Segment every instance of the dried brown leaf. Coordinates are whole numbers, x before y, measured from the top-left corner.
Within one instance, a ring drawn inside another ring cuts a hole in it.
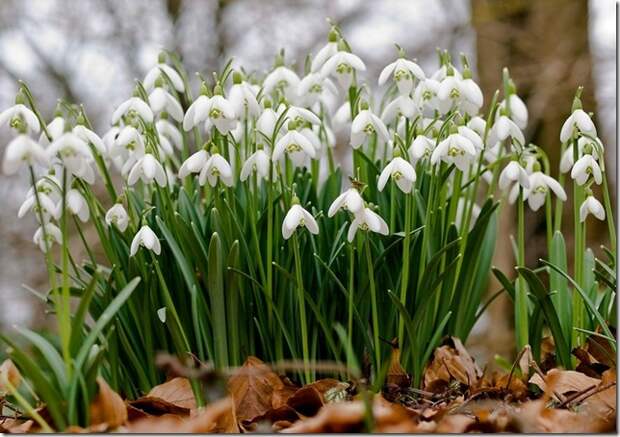
[[[6,380],[16,389],[20,386],[22,378],[20,372],[14,364],[10,359],[6,359],[0,366],[0,395],[3,392],[9,392],[8,387],[2,387]]]
[[[98,376],[97,381],[99,389],[99,393],[90,406],[90,411],[91,425],[105,424],[112,429],[122,425],[127,421],[128,415],[126,405],[120,396],[110,388],[106,381],[102,378]]]
[[[450,337],[439,347],[434,351],[433,356],[424,373],[424,390],[432,391],[436,391],[442,388],[453,380],[456,380],[463,384],[470,386],[475,386],[482,375],[481,371],[458,338]]]
[[[582,373],[576,371],[568,370],[550,369],[545,376],[546,382],[540,375],[535,374],[530,378],[529,383],[536,385],[542,390],[552,396],[555,400],[559,400],[556,395],[558,393],[562,395],[569,395],[577,392],[581,392],[590,388],[598,386],[601,380],[590,377]]]
[[[386,384],[393,384],[399,387],[409,387],[411,384],[411,378],[406,372],[401,365],[400,360],[400,349],[397,347],[392,347],[390,363],[386,379]]]
[[[187,378],[177,377],[155,387],[145,396],[130,402],[131,406],[151,415],[175,414],[182,415],[189,415],[191,410],[196,409],[196,403],[190,383]]]
[[[235,405],[238,423],[251,422],[256,418],[264,415],[273,408],[273,398],[275,393],[284,388],[284,384],[278,375],[259,359],[255,357],[249,357],[241,368],[229,379],[228,388]]]

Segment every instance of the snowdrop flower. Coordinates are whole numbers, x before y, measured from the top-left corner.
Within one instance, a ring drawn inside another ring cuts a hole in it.
[[[138,97],[132,97],[120,104],[114,112],[112,118],[112,124],[115,124],[124,116],[131,118],[138,116],[145,122],[150,123],[153,121],[153,113],[148,104]]]
[[[51,141],[55,140],[61,136],[65,131],[65,127],[66,123],[63,117],[59,116],[55,116],[51,122],[47,124],[46,132],[42,132],[39,137],[39,143],[43,146],[47,146],[50,144],[50,140],[48,137],[48,133],[51,138]]]
[[[255,171],[259,179],[268,179],[269,175],[270,165],[271,161],[269,155],[261,147],[255,152],[251,155],[247,159],[242,167],[240,174],[240,180],[244,181],[248,178],[251,173]]]
[[[332,81],[318,73],[310,73],[300,81],[297,93],[298,101],[305,106],[311,107],[319,101],[323,93],[326,91],[335,96],[338,96],[338,90]]]
[[[486,128],[486,121],[482,118],[479,116],[475,116],[471,118],[471,120],[467,123],[467,127],[477,133],[481,139],[484,135]]]
[[[161,119],[156,122],[156,127],[159,137],[160,143],[166,143],[166,145],[162,144],[162,147],[172,150],[172,147],[181,150],[183,146],[183,140],[181,132],[171,123],[166,119]]]
[[[605,211],[602,204],[593,196],[589,195],[585,200],[580,207],[580,221],[584,222],[589,214],[594,215],[598,219],[602,221],[605,220]]]
[[[339,210],[344,209],[354,214],[356,214],[362,211],[364,207],[364,202],[357,188],[349,188],[338,196],[332,203],[328,211],[328,217],[333,217]]]
[[[578,140],[578,150],[584,150],[588,145],[591,149],[591,155],[599,162],[602,158],[603,146],[601,141],[597,137],[595,143],[588,137],[580,137]],[[566,173],[571,170],[574,164],[574,159],[573,146],[572,144],[568,147],[567,147],[561,158],[560,165],[560,170],[562,173]]]
[[[293,204],[287,213],[283,221],[282,228],[282,235],[285,240],[289,239],[298,227],[306,227],[310,233],[317,235],[319,232],[318,224],[314,218],[309,212],[299,205],[299,199],[295,196],[292,201]]]
[[[140,178],[145,183],[150,184],[155,180],[160,187],[165,187],[167,180],[165,172],[162,166],[152,154],[147,153],[136,162],[130,171],[127,182],[129,186],[133,186]]]
[[[417,105],[425,110],[427,116],[433,116],[433,112],[440,107],[440,102],[437,96],[437,94],[440,84],[437,80],[431,79],[426,79],[418,84],[414,91],[413,98]]]
[[[336,53],[327,60],[321,69],[321,75],[326,76],[331,75],[335,77],[343,90],[347,91],[352,83],[354,71],[359,72],[367,70],[363,62],[359,57],[346,51],[341,50]]]
[[[35,217],[37,221],[41,222],[41,218],[44,222],[48,222],[52,218],[58,218],[58,211],[54,202],[47,194],[40,192],[38,194],[40,209],[37,203],[37,197],[32,189],[28,194],[25,200],[20,207],[18,211],[18,218],[23,218],[27,212],[31,211],[35,212]]]
[[[600,185],[602,182],[602,174],[600,166],[591,154],[584,154],[573,166],[571,173],[571,178],[575,180],[578,185],[585,185],[591,174],[596,184]]]
[[[454,222],[458,229],[461,229],[462,223],[461,223],[464,218],[466,207],[469,208],[469,204],[467,204],[465,198],[459,198],[457,205],[457,210],[455,220]],[[480,206],[475,203],[471,207],[471,214],[469,226],[469,231],[473,228],[480,214],[481,210]]]
[[[353,242],[358,229],[365,231],[372,231],[384,235],[388,235],[389,231],[387,223],[376,213],[366,206],[360,212],[356,213],[354,219],[349,227],[347,238],[349,242]]]
[[[273,161],[277,161],[286,153],[289,155],[294,164],[298,166],[302,164],[306,157],[315,158],[316,156],[316,150],[310,141],[296,129],[297,127],[295,121],[290,121],[288,128],[288,132],[278,140],[274,149],[272,157]]]
[[[525,145],[525,139],[521,130],[514,121],[512,121],[507,115],[502,115],[497,118],[489,133],[490,143],[506,140],[510,136],[514,142],[516,140],[521,145]]]
[[[209,157],[208,152],[203,149],[194,153],[184,161],[179,170],[178,177],[182,179],[186,177],[192,173],[199,173],[206,163]]]
[[[7,124],[21,133],[25,133],[30,131],[36,134],[40,129],[40,124],[38,119],[34,112],[21,103],[18,103],[13,106],[1,112],[0,113],[0,126]]]
[[[311,64],[311,72],[317,72],[324,64],[327,60],[337,53],[338,49],[338,31],[333,27],[328,34],[328,42],[318,51]]]
[[[210,187],[215,187],[218,181],[221,180],[223,184],[229,187],[233,186],[233,174],[231,166],[225,158],[220,154],[216,147],[212,147],[212,154],[206,161],[199,174],[199,183],[202,187],[208,180]]]
[[[165,112],[178,122],[182,122],[184,119],[183,109],[177,99],[169,93],[162,87],[156,87],[149,95],[149,103],[150,107],[155,114]]]
[[[472,116],[478,113],[483,104],[483,95],[479,86],[472,78],[472,73],[468,66],[464,71],[462,80],[460,81],[459,88],[461,95],[460,106],[462,111]]]
[[[297,74],[288,68],[284,66],[282,57],[279,55],[276,61],[277,66],[265,79],[263,83],[264,95],[270,95],[276,90],[280,90],[286,99],[290,101],[294,101],[299,87],[300,80]]]
[[[79,124],[74,127],[72,131],[77,137],[81,139],[86,143],[92,144],[101,156],[104,157],[107,155],[107,149],[104,144],[101,138],[94,132],[83,125]]]
[[[130,257],[135,256],[140,246],[152,251],[157,255],[160,255],[161,251],[161,245],[159,240],[157,236],[153,231],[148,225],[144,225],[136,234],[133,239],[131,244],[130,251]]]
[[[398,89],[399,94],[407,96],[410,94],[413,88],[413,79],[416,78],[421,81],[425,79],[425,75],[422,69],[415,63],[404,58],[404,52],[401,52],[401,56],[395,61],[387,65],[381,72],[377,83],[381,86],[386,83],[389,78],[392,77]]]
[[[460,126],[456,129],[458,133],[471,141],[475,148],[480,151],[484,149],[484,145],[482,139],[478,133],[466,126]]]
[[[377,133],[378,137],[385,142],[389,142],[389,134],[385,125],[382,120],[370,111],[366,102],[362,102],[360,111],[353,121],[351,127],[351,144],[354,149],[358,148],[368,140],[373,134]]]
[[[317,155],[321,150],[322,146],[321,139],[320,141],[317,131],[313,130],[313,126],[306,125],[302,128],[298,130],[302,135],[308,139],[317,152]]]
[[[401,157],[399,153],[395,153],[394,158],[385,167],[381,173],[378,180],[378,187],[379,191],[383,191],[387,182],[390,177],[393,179],[400,190],[407,194],[411,192],[414,183],[416,179],[416,172],[411,164]],[[398,152],[397,148],[394,152]]]
[[[510,109],[510,117],[520,129],[525,129],[527,125],[528,119],[528,111],[526,106],[522,99],[516,94],[510,94],[507,100],[502,100],[498,106],[498,109],[506,111],[507,103],[508,102]]]
[[[84,197],[78,190],[74,189],[69,189],[66,194],[66,202],[67,208],[72,214],[77,216],[83,223],[89,220],[90,214],[88,205]],[[58,212],[59,216],[62,208],[62,200],[57,207]]]
[[[17,136],[7,145],[3,161],[3,172],[8,175],[16,173],[23,164],[31,165],[38,164],[42,166],[47,166],[49,161],[48,156],[43,148],[35,141],[25,134],[21,134]]]
[[[528,174],[518,161],[513,160],[504,168],[500,174],[499,179],[498,187],[502,190],[506,190],[512,183],[516,182],[526,189],[529,189],[530,185],[529,178]]]
[[[47,223],[37,229],[33,237],[33,242],[38,245],[42,252],[47,253],[48,245],[50,249],[53,243],[62,244],[62,234],[60,229],[55,225],[51,223]]]
[[[271,102],[269,99],[265,99],[263,103],[264,105],[264,109],[257,121],[256,126],[257,131],[261,133],[270,139],[273,137],[274,131],[278,116],[271,106]]]
[[[597,134],[596,128],[590,117],[586,112],[579,108],[574,111],[566,120],[561,128],[560,141],[563,143],[571,139],[576,131],[587,134],[596,138]]]
[[[238,72],[233,72],[233,84],[228,94],[228,99],[232,106],[234,113],[242,119],[245,119],[246,110],[249,117],[259,117],[261,110],[257,100],[255,92],[247,82],[242,81],[242,75]]]
[[[392,123],[397,117],[402,116],[406,118],[412,118],[417,112],[417,108],[413,99],[407,95],[400,95],[387,105],[382,113],[381,118],[386,124]]]
[[[459,104],[459,103],[463,97],[464,89],[461,78],[454,75],[454,70],[452,67],[447,71],[449,72],[443,80],[441,81],[437,90],[437,98],[442,104],[440,109],[442,113],[446,112],[452,107]]]
[[[129,217],[125,209],[122,204],[116,203],[106,212],[105,219],[107,225],[110,226],[113,224],[117,226],[117,227],[121,232],[125,232],[128,226],[129,222]]]
[[[472,142],[464,136],[458,133],[452,133],[445,139],[438,144],[431,154],[431,164],[436,164],[441,160],[449,164],[454,163],[459,170],[464,171],[468,169],[470,163],[476,155],[476,149]]]
[[[138,130],[132,126],[125,126],[118,134],[112,145],[109,153],[111,157],[122,157],[125,159],[131,156],[135,156],[139,157],[143,156],[145,148],[144,139]]]
[[[430,156],[435,146],[435,141],[428,137],[423,135],[418,135],[413,141],[411,145],[408,150],[409,159],[415,164],[419,160]]]
[[[551,189],[560,200],[566,201],[566,193],[560,184],[553,178],[539,171],[536,171],[529,176],[530,187],[527,193],[528,204],[533,211],[537,211],[545,202],[547,192]]]
[[[198,120],[196,116],[197,112],[202,114],[208,111],[211,99],[205,94],[200,94],[189,107],[185,114],[183,121],[183,128],[185,131],[189,131],[194,128],[197,124],[204,120]],[[207,92],[206,91],[206,86],[204,83],[201,87],[203,93]]]
[[[159,63],[148,71],[144,79],[143,84],[144,88],[148,91],[152,90],[156,84],[156,81],[161,78],[163,79],[163,75],[164,73],[170,80],[176,90],[181,93],[185,91],[184,83],[181,77],[177,71],[162,61],[164,61],[160,56]]]
[[[90,164],[93,160],[91,150],[84,141],[72,132],[66,132],[53,142],[46,151],[50,159],[56,156],[60,158],[66,169],[72,174],[92,185],[95,178],[94,172]]]
[[[231,103],[221,95],[222,93],[221,87],[218,84],[215,88],[214,96],[210,98],[206,104],[202,104],[195,109],[194,118],[194,125],[207,120],[211,122],[221,134],[225,135],[236,127],[237,121],[234,109]]]
[[[307,109],[295,106],[289,106],[286,114],[286,118],[290,121],[294,121],[297,126],[301,126],[307,123],[314,125],[320,125],[321,121],[313,112]],[[280,105],[276,114],[280,117],[281,113],[287,108],[283,105]]]

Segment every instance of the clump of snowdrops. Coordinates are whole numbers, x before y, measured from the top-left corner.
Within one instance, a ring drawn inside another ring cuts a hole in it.
[[[83,106],[61,100],[51,122],[42,116],[27,85],[21,82],[14,106],[0,113],[0,125],[15,132],[2,161],[4,173],[27,172],[32,186],[18,216],[30,215],[40,224],[33,239],[43,252],[49,272],[50,290],[40,295],[58,320],[58,337],[51,340],[21,327],[16,330],[36,349],[37,359],[23,352],[15,335],[4,335],[11,356],[35,390],[24,395],[12,390],[26,409],[34,396],[45,402],[56,429],[88,421],[88,405],[95,393],[97,375],[127,397],[139,396],[164,378],[153,362],[158,350],[195,358],[221,369],[240,364],[250,354],[268,361],[295,360],[301,364],[293,377],[307,383],[317,377],[315,362],[343,362],[349,370],[340,377],[366,376],[379,388],[388,369],[391,347],[399,346],[401,363],[418,385],[425,364],[445,334],[465,339],[488,303],[483,302],[497,238],[497,212],[506,199],[518,204],[517,264],[525,276],[513,282],[496,272],[515,302],[518,347],[539,340],[544,320],[556,333],[548,306],[538,309],[549,295],[565,341],[573,334],[573,322],[583,329],[606,328],[583,303],[592,289],[589,256],[575,258],[575,281],[567,277],[565,261],[551,257],[551,284],[555,294],[531,289],[537,272],[524,269],[524,204],[546,211],[550,250],[564,245],[560,231],[564,184],[551,178],[545,152],[524,138],[528,114],[506,69],[503,74],[504,87],[486,105],[466,57],[455,60],[446,52],[439,52],[439,67],[433,74],[424,71],[399,48],[378,79],[366,76],[366,67],[334,25],[323,48],[295,69],[281,51],[268,74],[251,73],[232,62],[208,79],[198,75],[199,95],[193,97],[189,78],[174,53],[163,53],[129,98],[115,108],[108,131],[95,134]],[[577,200],[575,222],[579,249],[585,246],[586,215],[608,220],[610,235],[614,232],[601,145],[589,116],[580,107],[577,96],[573,113],[562,131],[563,171],[570,169]],[[69,246],[69,234],[79,235],[85,259],[76,259],[76,249]],[[591,185],[603,183],[604,206],[593,196]],[[588,288],[586,292],[572,293],[566,281]],[[199,406],[205,401],[197,382],[193,382]],[[611,306],[614,289],[598,305]],[[94,229],[97,239],[86,239],[85,228]]]

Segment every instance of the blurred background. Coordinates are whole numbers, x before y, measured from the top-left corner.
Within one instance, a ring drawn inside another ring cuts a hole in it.
[[[107,130],[112,109],[131,94],[135,79],[142,79],[162,48],[179,51],[188,72],[206,75],[222,67],[231,56],[248,70],[267,73],[279,48],[285,48],[287,64],[295,60],[300,73],[306,52],[315,53],[326,41],[328,29],[327,17],[338,23],[354,51],[369,67],[364,79],[374,86],[380,70],[397,55],[393,43],[403,46],[409,57],[416,58],[428,75],[437,68],[436,47],[445,48],[457,59],[460,51],[468,55],[487,102],[501,83],[501,67],[508,66],[531,115],[526,137],[549,152],[554,170],[558,168],[560,127],[569,113],[576,86],[584,85],[584,109],[594,112],[599,134],[606,148],[611,187],[616,195],[616,3],[610,0],[217,0],[0,0],[0,109],[12,105],[19,78],[28,82],[45,116],[51,119],[57,98],[82,103],[100,135]],[[25,175],[0,176],[0,194],[3,206],[0,210],[0,331],[13,323],[45,327],[46,318],[39,300],[26,289],[46,291],[46,272],[43,256],[31,241],[35,220],[17,220],[17,212],[29,187]],[[497,299],[477,327],[468,345],[484,364],[495,353],[512,354],[512,309],[507,299]],[[513,233],[515,213],[504,207],[494,264],[509,272],[513,266],[508,235]],[[528,261],[533,264],[544,252],[544,229],[538,229],[544,214],[528,214]],[[588,236],[592,248],[606,241],[605,225]],[[8,140],[7,131],[0,132],[0,155]],[[491,291],[500,288],[491,284]]]

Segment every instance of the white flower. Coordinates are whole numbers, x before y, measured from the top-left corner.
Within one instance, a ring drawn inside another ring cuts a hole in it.
[[[58,244],[62,244],[62,234],[60,229],[55,225],[51,223],[47,223],[37,229],[33,237],[33,242],[38,245],[41,251],[45,253],[48,248],[47,246],[51,247],[54,242]]]
[[[154,113],[158,114],[164,111],[170,115],[174,119],[178,122],[184,121],[183,109],[177,99],[161,87],[157,87],[149,94],[149,105]]]
[[[19,131],[23,133],[25,130],[20,128],[26,128],[35,134],[39,132],[40,128],[40,124],[38,119],[34,112],[22,104],[16,104],[0,113],[0,126],[7,124],[12,127],[19,128]]]
[[[383,169],[378,180],[378,190],[382,192],[390,176],[394,181],[403,193],[410,193],[413,185],[416,179],[416,173],[412,165],[402,158],[397,156],[393,158],[391,162]]]
[[[280,89],[288,101],[294,101],[296,96],[300,81],[298,75],[288,68],[284,66],[278,66],[264,79],[263,86],[264,94],[269,95],[276,89]]]
[[[502,171],[499,177],[499,181],[498,185],[501,190],[505,190],[514,182],[518,182],[522,187],[527,189],[530,187],[529,178],[528,174],[518,161],[511,161]]]
[[[120,120],[122,116],[128,116],[132,117],[136,115],[140,117],[145,122],[149,123],[153,121],[153,113],[148,104],[138,97],[132,97],[120,104],[114,112],[112,118],[112,124],[116,124]]]
[[[219,132],[225,135],[236,127],[237,121],[234,109],[231,103],[221,95],[214,95],[206,104],[202,104],[196,108],[194,118],[194,125],[203,121],[208,120],[214,125]]]
[[[581,109],[577,109],[568,117],[561,128],[560,141],[563,143],[567,141],[572,137],[575,130],[589,135],[595,137],[597,136],[596,128],[589,115]]]
[[[605,211],[602,204],[594,197],[590,194],[585,200],[580,207],[580,221],[584,222],[589,214],[594,215],[597,219],[601,220],[605,220]]]
[[[480,151],[484,149],[484,145],[481,137],[478,133],[466,126],[459,126],[457,130],[459,134],[470,140],[476,149]]]
[[[172,150],[172,146],[180,151],[183,147],[183,138],[181,132],[171,123],[165,119],[161,119],[156,122],[156,127],[158,134],[160,142],[164,148]]]
[[[522,99],[516,94],[511,94],[508,99],[509,104],[510,108],[510,117],[517,125],[521,129],[525,129],[527,125],[528,119],[528,111],[526,106]],[[498,106],[498,109],[501,110],[506,108],[506,100],[502,100]]]
[[[133,185],[140,179],[145,183],[149,184],[155,180],[159,186],[163,187],[166,186],[167,181],[166,174],[162,166],[151,153],[146,154],[135,163],[129,174],[127,182],[129,186]]]
[[[388,235],[389,231],[387,223],[376,213],[366,206],[360,212],[356,213],[354,219],[349,227],[347,238],[349,242],[353,242],[358,229],[375,232],[384,235]]]
[[[408,150],[408,154],[411,161],[414,164],[422,158],[429,157],[434,149],[435,145],[435,141],[423,135],[418,135],[413,141],[411,145]]]
[[[178,177],[182,179],[192,173],[199,173],[206,163],[209,156],[207,151],[203,149],[198,151],[194,153],[184,161],[179,170]]]
[[[387,105],[384,110],[382,114],[381,118],[386,124],[390,124],[395,120],[397,116],[402,116],[406,118],[412,118],[417,112],[417,108],[413,99],[407,95],[400,95]]]
[[[121,232],[125,232],[128,226],[129,222],[129,217],[125,209],[122,204],[118,203],[114,205],[106,212],[105,219],[107,225],[110,226],[113,224],[116,225]]]
[[[39,139],[39,143],[43,146],[47,146],[50,144],[50,140],[47,135],[51,136],[51,141],[55,140],[61,136],[65,131],[65,125],[66,123],[63,117],[56,116],[51,122],[47,124],[46,132],[41,132]]]
[[[537,171],[529,176],[530,183],[530,187],[527,191],[527,198],[529,206],[533,211],[537,211],[545,202],[547,192],[551,189],[560,200],[566,201],[566,194],[561,185],[553,178],[539,171]]]
[[[40,222],[42,217],[43,222],[48,222],[52,218],[58,218],[57,209],[55,203],[47,194],[40,192],[38,194],[40,209],[37,205],[37,201],[36,196],[33,190],[30,190],[25,200],[20,207],[18,211],[18,218],[23,218],[28,211],[34,211],[36,220]]]
[[[414,77],[421,81],[425,79],[425,75],[422,69],[415,63],[404,58],[400,58],[385,67],[380,74],[378,81],[380,86],[386,83],[389,77],[391,76],[396,84],[399,92],[402,95],[409,95],[413,88],[413,79]]]
[[[3,172],[6,174],[13,174],[17,172],[22,164],[32,165],[39,164],[42,166],[47,166],[49,161],[45,150],[34,140],[23,133],[17,136],[7,145],[3,161]]]
[[[199,175],[199,183],[202,187],[208,180],[210,187],[214,187],[220,179],[224,185],[230,187],[233,185],[233,175],[231,166],[225,158],[218,153],[213,153],[206,161]]]
[[[66,132],[53,142],[46,151],[50,159],[58,155],[66,169],[75,176],[82,179],[88,183],[93,185],[95,177],[94,172],[90,164],[93,160],[91,150],[84,141],[72,132]]]
[[[476,150],[474,145],[469,139],[458,133],[453,133],[439,143],[432,153],[431,158],[431,164],[435,164],[441,160],[449,164],[454,163],[459,170],[464,171],[468,169],[470,163],[476,155]]]
[[[505,115],[502,115],[497,118],[489,133],[489,143],[493,144],[498,141],[502,141],[510,137],[521,145],[525,145],[525,139],[521,130],[514,121]]]
[[[374,114],[369,109],[365,109],[360,111],[353,121],[351,127],[351,144],[354,149],[358,148],[363,144],[375,133],[377,133],[378,137],[385,142],[389,142],[389,134],[385,125],[381,119]]]
[[[270,162],[271,162],[269,155],[263,149],[259,149],[251,155],[247,159],[242,167],[240,174],[240,180],[245,181],[253,171],[256,171],[258,178],[261,179],[261,178],[266,179],[269,177]]]
[[[337,34],[335,37],[330,40],[318,51],[311,64],[311,72],[317,72],[324,64],[324,63],[338,51]]]
[[[136,161],[144,155],[145,149],[144,139],[138,130],[132,126],[126,126],[118,133],[109,150],[109,154],[112,159],[116,159],[123,167],[121,171],[123,175],[128,172]]]
[[[338,93],[338,90],[332,81],[318,73],[310,73],[300,81],[297,94],[300,104],[310,107],[319,101],[324,92],[326,91],[337,97]]]
[[[86,143],[92,144],[101,156],[105,157],[107,154],[107,149],[104,144],[102,140],[96,133],[82,125],[77,125],[73,128],[72,132]]]
[[[159,240],[157,236],[148,225],[144,225],[136,234],[133,239],[131,244],[130,251],[130,257],[135,256],[140,246],[152,251],[158,256],[161,252],[161,245]]]
[[[298,227],[306,227],[310,233],[317,235],[319,232],[318,224],[312,215],[306,210],[298,204],[293,204],[287,213],[282,224],[282,234],[285,240],[289,239]]]
[[[274,110],[270,107],[264,109],[262,113],[258,119],[256,123],[256,129],[268,138],[270,139],[273,137],[274,131],[278,116]]]
[[[316,150],[309,140],[297,130],[289,130],[275,145],[272,157],[273,161],[278,161],[285,153],[289,154],[294,164],[299,166],[306,156],[312,158],[316,158]]]
[[[470,115],[474,115],[478,113],[483,104],[483,94],[478,84],[472,78],[465,78],[460,82],[461,97],[460,106],[462,111]]]
[[[228,100],[231,104],[234,112],[241,119],[245,119],[246,109],[247,111],[247,115],[251,117],[257,117],[260,115],[261,109],[257,101],[256,96],[251,86],[245,82],[238,83],[234,83],[231,88],[228,94]]]
[[[348,90],[351,84],[354,70],[358,72],[365,71],[366,69],[365,65],[359,57],[351,53],[344,51],[338,51],[325,62],[321,69],[321,75],[326,76],[331,75],[335,76],[339,84],[345,91]]]
[[[293,106],[289,106],[286,114],[286,118],[290,121],[295,121],[298,126],[303,126],[306,122],[315,125],[319,125],[322,121],[313,112],[307,109],[301,107]],[[277,112],[278,118],[283,112],[286,109],[284,105],[280,105]]]
[[[69,189],[66,194],[66,205],[68,210],[74,215],[78,216],[81,221],[84,222],[88,221],[90,214],[88,205],[85,198],[83,196],[78,190],[74,189]],[[59,216],[62,209],[62,199],[57,207],[58,212]]]
[[[482,118],[478,116],[476,116],[471,118],[471,120],[467,123],[467,127],[474,131],[475,132],[482,138],[484,135],[486,128],[486,121]]]
[[[144,79],[143,84],[144,88],[148,91],[154,88],[156,80],[164,75],[162,73],[166,74],[172,83],[175,89],[179,92],[184,92],[185,89],[183,81],[180,75],[171,67],[163,63],[159,63],[148,71]]]
[[[189,107],[184,117],[183,122],[183,128],[185,131],[189,131],[195,127],[201,121],[196,118],[196,113],[203,113],[207,112],[210,104],[210,99],[208,96],[201,94]]]
[[[354,214],[361,212],[364,207],[364,202],[359,192],[356,188],[349,188],[338,196],[332,203],[328,211],[328,217],[333,217],[340,209],[345,209],[349,211]]]
[[[573,166],[571,173],[571,178],[575,180],[578,185],[585,185],[591,174],[594,179],[595,183],[599,185],[602,183],[602,173],[599,165],[593,156],[589,154],[584,154]]]
[[[428,116],[433,116],[433,112],[439,109],[440,105],[440,101],[437,97],[437,93],[440,85],[439,82],[433,79],[426,79],[420,82],[415,89],[413,95],[414,100],[418,106],[425,109]]]
[[[599,162],[602,158],[602,154],[604,149],[601,141],[597,137],[595,143],[593,143],[592,139],[587,137],[580,137],[578,140],[578,150],[583,151],[587,145],[591,145],[592,149],[592,156]],[[572,144],[568,147],[567,147],[561,158],[560,165],[560,172],[565,173],[572,169],[574,164],[574,160],[573,145]]]

